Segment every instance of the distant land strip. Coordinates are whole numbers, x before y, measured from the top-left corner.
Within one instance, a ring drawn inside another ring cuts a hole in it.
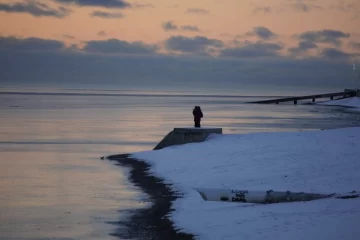
[[[140,94],[128,93],[130,94],[122,93],[115,94],[113,93],[69,93],[63,92],[65,93],[57,92],[11,92],[4,91],[0,92],[1,95],[41,95],[74,96],[117,96],[138,97],[193,97],[200,98],[204,97],[223,98],[274,98],[291,97],[289,96],[254,96],[234,95],[222,95],[200,94],[147,94]]]

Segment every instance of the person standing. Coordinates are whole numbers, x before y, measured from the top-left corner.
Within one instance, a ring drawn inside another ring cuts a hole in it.
[[[200,106],[195,106],[193,110],[194,122],[195,128],[199,128],[202,126],[200,125],[201,119],[203,116],[202,110],[201,110]]]

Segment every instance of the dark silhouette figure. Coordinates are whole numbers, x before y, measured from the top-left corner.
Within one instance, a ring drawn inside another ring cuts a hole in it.
[[[201,127],[200,124],[201,119],[203,116],[202,110],[201,110],[200,106],[195,106],[193,110],[194,121],[195,125],[196,128],[200,128]]]

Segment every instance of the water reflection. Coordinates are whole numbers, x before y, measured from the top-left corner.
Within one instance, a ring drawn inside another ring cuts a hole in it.
[[[125,176],[119,168],[106,161],[95,159],[93,154],[68,152],[41,151],[42,145],[32,145],[39,151],[9,152],[3,152],[1,157],[0,180],[0,225],[1,239],[40,239],[45,237],[52,238],[87,239],[114,239],[108,234],[116,227],[105,223],[109,221],[113,221],[119,218],[117,209],[130,209],[144,206],[144,204],[133,199],[144,197],[140,195],[136,188],[128,184]]]

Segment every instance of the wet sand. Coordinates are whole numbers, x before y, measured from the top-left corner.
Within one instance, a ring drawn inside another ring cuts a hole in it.
[[[148,208],[138,210],[126,221],[117,222],[121,225],[126,227],[118,230],[114,235],[124,239],[168,240],[190,240],[195,239],[193,235],[181,232],[175,229],[173,223],[166,217],[172,210],[172,204],[175,199],[182,197],[181,194],[174,192],[169,184],[165,184],[162,179],[154,176],[150,176],[148,172],[150,165],[143,161],[137,159],[131,158],[129,154],[108,156],[109,160],[117,162],[119,166],[125,166],[131,168],[129,179],[134,185],[140,187],[142,191],[149,195],[152,205]]]

